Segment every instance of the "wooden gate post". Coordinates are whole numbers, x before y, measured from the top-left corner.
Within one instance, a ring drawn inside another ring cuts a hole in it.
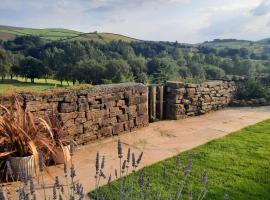
[[[159,120],[163,120],[163,108],[164,104],[163,100],[164,96],[164,86],[162,85],[160,86],[159,87]]]
[[[156,86],[151,85],[150,87],[149,85],[149,109],[150,107],[149,114],[149,118],[150,122],[154,121],[156,118]]]

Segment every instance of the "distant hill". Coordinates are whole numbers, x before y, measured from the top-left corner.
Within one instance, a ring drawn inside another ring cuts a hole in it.
[[[263,39],[258,41],[258,42],[266,44],[270,44],[270,38],[267,38]]]
[[[203,45],[216,47],[227,48],[225,47],[232,48],[236,48],[250,46],[254,45],[257,42],[245,40],[229,39],[216,39],[212,41],[207,41],[203,43],[200,44]]]
[[[212,41],[207,41],[203,43],[198,44],[198,45],[212,47],[219,50],[220,49],[227,49],[225,48],[236,49],[245,48],[257,55],[260,56],[267,54],[268,55],[269,54],[270,46],[270,38],[266,39],[265,39],[257,41],[240,40],[234,39],[216,39]]]
[[[109,42],[115,40],[122,40],[128,42],[135,41],[136,39],[122,35],[118,34],[110,33],[99,33],[95,32],[91,33],[84,33],[72,30],[59,28],[52,28],[38,29],[28,28],[18,27],[6,26],[0,25],[0,40],[13,40],[16,36],[31,35],[39,36],[40,37],[49,40],[91,40],[105,42]]]

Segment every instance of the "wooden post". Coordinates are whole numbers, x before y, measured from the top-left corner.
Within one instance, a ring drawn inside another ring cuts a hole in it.
[[[156,118],[156,86],[153,86],[152,89],[152,107],[153,113],[152,111],[153,116],[152,114],[152,120],[155,120]]]
[[[150,107],[149,114],[150,122],[154,121],[156,118],[156,86],[153,86],[153,85],[149,87],[149,91],[150,103]]]
[[[163,106],[164,102],[163,104],[164,92],[164,88],[162,84],[160,87],[159,85],[159,120],[162,120],[163,118]]]

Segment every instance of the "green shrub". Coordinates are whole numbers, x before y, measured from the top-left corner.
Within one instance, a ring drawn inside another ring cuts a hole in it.
[[[264,98],[269,99],[270,95],[269,90],[268,88],[263,86],[260,82],[254,79],[249,79],[244,85],[237,90],[237,94],[236,95],[237,99],[251,99]]]

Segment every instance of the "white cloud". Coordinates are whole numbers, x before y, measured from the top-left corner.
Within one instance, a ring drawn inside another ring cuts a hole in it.
[[[270,13],[270,0],[265,0],[260,3],[262,4],[259,4],[256,8],[252,10],[253,15],[258,16],[260,16],[265,15]]]
[[[19,26],[42,28],[47,27],[59,27],[75,29],[80,31],[89,32],[94,30],[119,33],[129,35],[140,39],[153,40],[164,40],[184,42],[200,42],[217,38],[226,38],[257,39],[267,37],[270,31],[269,12],[267,12],[270,0],[202,0],[100,0],[29,0],[25,1],[17,0],[1,0],[0,9],[0,24]]]

